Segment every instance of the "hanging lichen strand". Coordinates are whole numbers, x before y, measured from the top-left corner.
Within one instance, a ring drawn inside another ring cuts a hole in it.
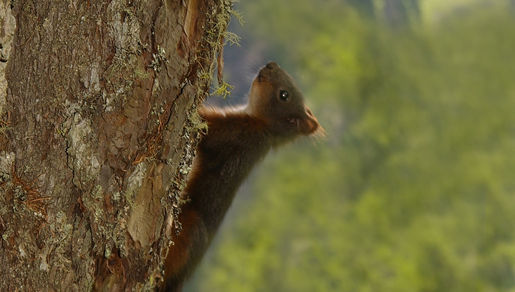
[[[0,88],[0,230],[2,236],[0,248],[1,273],[0,290],[76,290],[107,289],[111,291],[130,289],[149,289],[157,283],[161,274],[160,265],[170,242],[166,227],[174,221],[170,213],[177,212],[180,204],[177,200],[191,163],[200,131],[205,127],[196,114],[196,107],[207,94],[214,59],[227,24],[231,5],[230,1],[137,1],[113,0],[108,3],[89,1],[30,1],[18,0],[0,7],[7,20],[16,18],[16,30],[3,28]],[[6,38],[12,38],[11,50],[6,49],[9,44]]]

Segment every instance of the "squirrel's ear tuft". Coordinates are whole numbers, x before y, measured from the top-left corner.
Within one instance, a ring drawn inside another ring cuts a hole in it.
[[[327,133],[323,127],[319,125],[319,126],[316,131],[311,134],[311,136],[315,137],[316,138],[325,138],[327,137]]]

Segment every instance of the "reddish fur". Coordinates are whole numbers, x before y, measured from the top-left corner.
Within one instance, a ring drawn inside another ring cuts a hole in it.
[[[247,176],[255,164],[263,158],[270,149],[301,135],[308,135],[320,128],[316,119],[304,105],[302,95],[294,85],[292,79],[274,63],[268,63],[259,73],[251,88],[249,103],[245,109],[229,109],[203,108],[199,113],[208,123],[208,134],[203,137],[198,147],[192,170],[184,194],[190,201],[183,206],[179,219],[183,227],[182,231],[174,238],[174,244],[170,248],[165,264],[165,286],[160,289],[167,291],[181,291],[184,281],[198,264],[221,223],[226,212],[230,205],[239,186]],[[277,93],[285,90],[291,92],[292,99],[287,102],[278,101]]]
[[[195,226],[198,225],[199,218],[197,214],[194,210],[190,209],[188,210],[184,210],[179,217],[179,221],[181,222],[183,229],[174,239],[174,244],[170,246],[168,254],[170,256],[172,256],[173,260],[167,261],[167,264],[165,278],[169,278],[173,275],[178,273],[186,264],[188,260],[190,252],[189,248],[191,239],[191,234],[190,230]]]

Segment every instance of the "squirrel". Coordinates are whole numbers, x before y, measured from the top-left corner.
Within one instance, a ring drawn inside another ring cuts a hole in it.
[[[184,282],[198,264],[213,238],[234,198],[236,192],[255,164],[263,158],[269,150],[303,135],[309,135],[323,130],[309,108],[305,106],[303,96],[290,76],[273,61],[260,69],[251,86],[247,105],[241,109],[204,107],[199,109],[199,114],[208,124],[208,133],[201,138],[183,194],[189,200],[182,207],[178,220],[182,225],[182,229],[173,239],[174,243],[169,249],[164,268],[164,282],[159,291],[181,291]]]

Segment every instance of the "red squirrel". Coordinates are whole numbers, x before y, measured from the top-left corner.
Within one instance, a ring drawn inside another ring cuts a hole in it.
[[[183,195],[190,200],[183,205],[179,218],[183,228],[173,239],[174,243],[170,248],[165,263],[164,283],[160,291],[181,291],[184,282],[198,264],[213,238],[234,198],[236,192],[255,164],[263,158],[269,150],[302,135],[309,135],[322,128],[310,110],[304,103],[304,98],[291,77],[275,63],[271,62],[261,69],[251,85],[248,104],[242,109],[225,109],[204,107],[199,110],[200,115],[206,120],[208,127],[207,134],[201,139]]]

